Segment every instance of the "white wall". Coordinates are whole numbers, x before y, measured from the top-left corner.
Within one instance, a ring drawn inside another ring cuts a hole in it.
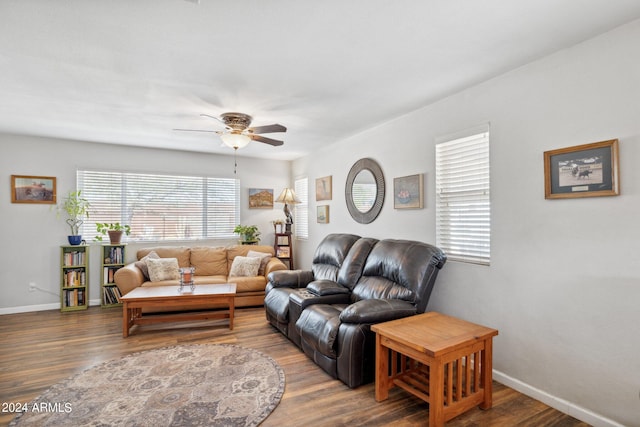
[[[308,157],[293,162],[292,176],[308,176],[310,183],[311,239],[297,243],[298,266],[308,267],[316,245],[329,232],[348,232],[380,238],[410,238],[434,243],[434,142],[437,137],[490,121],[491,125],[492,259],[489,267],[449,262],[441,272],[428,308],[497,328],[501,332],[494,342],[494,362],[497,378],[591,424],[640,426],[640,310],[639,213],[640,209],[640,51],[640,20],[538,61],[368,131],[336,143]],[[615,138],[620,140],[621,196],[552,201],[544,199],[543,151]],[[344,183],[351,165],[361,157],[370,157],[381,163],[388,189],[382,213],[371,225],[359,225],[350,218],[344,202]],[[426,173],[426,208],[421,210],[393,210],[393,178],[417,173]],[[315,224],[314,179],[332,174],[333,178],[330,224]]]
[[[76,170],[80,168],[116,169],[129,171],[194,174],[233,177],[233,157],[198,153],[140,148],[43,138],[0,134],[0,237],[0,314],[59,307],[59,280],[60,245],[68,244],[66,236],[70,233],[63,214],[59,219],[50,205],[28,204],[11,204],[10,199],[10,175],[53,176],[57,178],[57,194],[60,199],[76,186]],[[284,218],[281,204],[276,203],[273,209],[248,209],[248,188],[272,188],[276,197],[285,186],[289,186],[290,162],[238,157],[238,176],[241,181],[241,220],[243,224],[257,224],[262,234],[262,244],[273,245],[273,227],[270,223],[274,218]],[[100,292],[99,285],[100,261],[96,247],[90,254],[90,282],[89,295],[91,304],[99,304]],[[127,250],[127,260],[132,261],[138,247],[156,245],[152,241],[141,244],[130,244]],[[198,244],[226,245],[235,243],[234,239],[221,241],[199,241]],[[45,291],[28,292],[30,282]],[[160,245],[189,245],[190,242],[165,242]],[[88,243],[92,236],[85,236]]]

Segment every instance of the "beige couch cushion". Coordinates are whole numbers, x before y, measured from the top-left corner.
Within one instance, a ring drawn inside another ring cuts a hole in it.
[[[157,282],[167,280],[175,280],[180,278],[178,267],[178,262],[176,258],[162,258],[158,259],[148,258],[146,261],[149,273],[149,277],[152,282]]]
[[[257,276],[261,261],[261,259],[257,257],[250,257],[236,256],[233,261],[231,269],[229,275],[230,281],[232,277],[250,277]]]
[[[178,262],[179,267],[190,267],[190,247],[156,247],[154,248],[149,248],[141,249],[137,251],[137,255],[138,261],[151,252],[155,251],[160,258],[176,258]]]
[[[191,266],[195,267],[195,276],[216,276],[221,275],[226,276],[228,272],[227,261],[227,250],[223,247],[192,247],[190,258]]]

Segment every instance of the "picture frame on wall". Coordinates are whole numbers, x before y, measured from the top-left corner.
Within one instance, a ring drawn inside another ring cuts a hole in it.
[[[422,209],[424,206],[424,174],[415,174],[407,176],[394,178],[394,209]]]
[[[263,189],[249,188],[249,209],[272,209],[274,206],[274,189]]]
[[[11,203],[43,204],[56,204],[56,177],[37,176],[27,175],[11,175]]]
[[[316,179],[316,201],[332,200],[332,176],[329,176]]]
[[[324,224],[328,224],[329,222],[329,205],[323,205],[321,206],[317,206],[317,223]]]
[[[603,141],[548,151],[544,152],[545,199],[575,198],[588,197],[611,196],[619,195],[619,168],[618,139]]]

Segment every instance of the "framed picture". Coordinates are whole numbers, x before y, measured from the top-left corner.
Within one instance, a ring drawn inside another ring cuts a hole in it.
[[[317,206],[317,223],[325,224],[329,223],[329,205],[325,205],[321,206]]]
[[[287,246],[283,247],[278,247],[277,250],[276,257],[281,258],[289,258],[290,256],[290,248]]]
[[[56,204],[56,177],[50,177],[23,175],[11,175],[11,203]]]
[[[289,245],[289,235],[285,235],[283,236],[277,236],[277,245]]]
[[[249,208],[254,209],[272,209],[274,205],[274,189],[249,189]]]
[[[619,195],[618,139],[598,142],[544,152],[545,195],[546,199],[610,196]]]
[[[329,176],[316,179],[316,201],[332,200],[332,176]]]
[[[424,207],[423,195],[424,193],[423,187],[424,183],[424,178],[423,174],[417,174],[413,175],[394,178],[394,209],[420,209]]]

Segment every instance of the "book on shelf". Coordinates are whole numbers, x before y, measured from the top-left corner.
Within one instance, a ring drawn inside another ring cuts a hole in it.
[[[84,269],[72,269],[66,270],[65,279],[65,286],[68,287],[85,286],[86,282],[86,273]]]
[[[65,307],[73,307],[85,305],[85,293],[84,289],[75,289],[73,290],[65,290],[64,293],[65,298],[64,299],[65,303]]]
[[[71,252],[64,252],[64,265],[67,266],[85,265],[85,251],[75,251]]]
[[[105,266],[103,269],[103,284],[113,284],[114,282],[114,278],[115,272],[121,267],[113,267]]]
[[[124,259],[123,248],[121,245],[116,247],[109,247],[105,248],[104,253],[104,264],[124,264]]]
[[[120,303],[120,299],[121,294],[117,286],[103,286],[103,300],[105,304],[116,304]]]

